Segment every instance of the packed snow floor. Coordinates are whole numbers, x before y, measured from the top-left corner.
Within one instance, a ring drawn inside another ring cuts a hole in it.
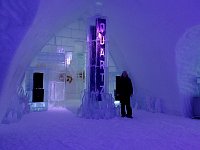
[[[200,120],[196,120],[182,117],[165,115],[165,114],[154,113],[138,110],[134,110],[134,118],[132,119],[117,117],[107,120],[101,120],[103,119],[96,120],[80,118],[70,111],[65,109],[55,109],[44,112],[33,112],[26,115],[19,122],[11,124],[0,124],[0,150],[200,150]]]

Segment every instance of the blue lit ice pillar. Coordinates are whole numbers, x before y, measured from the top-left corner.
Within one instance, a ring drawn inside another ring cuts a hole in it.
[[[96,91],[96,26],[90,26],[90,30],[89,45],[89,51],[90,49],[89,54],[90,54],[89,65],[90,70],[89,83],[90,92],[92,91]]]
[[[90,67],[89,65],[90,71],[89,86],[90,92],[93,91],[101,93],[106,92],[107,92],[107,74],[107,69],[106,64],[107,66],[106,51],[106,46],[105,42],[106,36],[106,19],[102,18],[97,18],[96,21],[96,26],[90,26],[89,46],[90,62],[89,60]]]

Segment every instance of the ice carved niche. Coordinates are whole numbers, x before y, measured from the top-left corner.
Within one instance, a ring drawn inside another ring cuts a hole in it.
[[[190,101],[191,97],[197,95],[198,91],[197,90],[197,79],[200,75],[200,25],[198,25],[193,27],[186,31],[182,37],[179,40],[176,46],[175,53],[176,51],[176,55],[177,75],[177,80],[179,88],[180,96],[183,103],[183,109],[184,113],[186,116],[191,115],[191,103]]]
[[[198,26],[193,27],[186,32],[178,42],[176,48],[176,55],[177,73],[177,77],[179,88],[181,93],[188,93],[195,94],[196,77],[199,76],[200,76],[200,51],[200,25]]]

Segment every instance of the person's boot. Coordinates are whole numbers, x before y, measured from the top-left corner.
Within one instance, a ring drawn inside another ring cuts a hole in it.
[[[133,118],[132,115],[126,115],[127,118]]]
[[[125,115],[121,115],[122,118],[123,116],[123,118],[127,116]]]

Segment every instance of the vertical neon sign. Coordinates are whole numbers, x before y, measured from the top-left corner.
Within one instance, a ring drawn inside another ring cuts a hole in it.
[[[90,58],[89,64],[90,69],[89,86],[90,91],[99,92],[100,95],[103,92],[105,92],[105,68],[106,62],[105,64],[106,58],[105,44],[106,28],[106,20],[101,18],[97,18],[96,21],[96,26],[90,26],[89,42]]]
[[[106,27],[106,20],[101,18],[97,18],[96,21],[96,90],[100,93],[104,92],[105,88],[105,53],[105,43]]]

